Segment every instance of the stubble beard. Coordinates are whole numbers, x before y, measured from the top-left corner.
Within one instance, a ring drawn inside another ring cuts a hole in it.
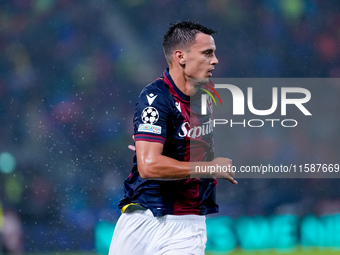
[[[190,81],[190,95],[194,95],[199,87],[203,87],[202,86],[209,83],[209,78],[191,78]]]

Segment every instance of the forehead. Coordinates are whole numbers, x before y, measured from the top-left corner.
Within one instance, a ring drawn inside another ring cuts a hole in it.
[[[195,42],[192,46],[191,49],[204,50],[211,49],[215,50],[216,48],[214,40],[212,36],[202,33],[198,33],[195,38]]]

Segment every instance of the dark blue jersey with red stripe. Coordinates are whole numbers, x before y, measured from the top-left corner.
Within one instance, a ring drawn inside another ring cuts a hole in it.
[[[164,146],[162,155],[181,161],[211,161],[214,157],[214,153],[212,131],[211,106],[208,102],[209,113],[205,115],[201,115],[200,103],[202,90],[198,90],[194,96],[190,97],[184,94],[177,88],[167,70],[165,70],[161,77],[144,88],[140,95],[136,104],[136,109],[134,119],[134,135],[135,141],[145,141],[162,143]],[[167,214],[178,215],[192,214],[203,215],[218,212],[218,206],[215,201],[217,180],[214,178],[193,178],[177,180],[147,180],[140,177],[137,167],[136,156],[135,156],[132,172],[125,181],[124,186],[125,194],[118,205],[121,210],[125,205],[132,203],[137,203],[146,208],[150,209],[155,216],[162,216]]]

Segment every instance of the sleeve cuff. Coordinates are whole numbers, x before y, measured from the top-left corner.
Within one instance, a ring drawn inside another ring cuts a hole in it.
[[[158,142],[164,144],[166,139],[164,137],[160,136],[145,134],[135,134],[134,136],[134,140],[137,141],[143,141],[154,142]]]

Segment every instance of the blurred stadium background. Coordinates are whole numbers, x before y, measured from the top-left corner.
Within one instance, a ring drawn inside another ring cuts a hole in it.
[[[6,254],[105,254],[113,226],[119,215],[117,204],[122,194],[123,181],[131,170],[133,153],[126,146],[131,143],[134,103],[141,89],[160,75],[166,66],[161,47],[163,34],[170,22],[185,19],[200,22],[220,32],[215,38],[219,63],[213,77],[305,77],[340,78],[340,2],[319,0],[212,0],[208,1],[138,0],[0,0],[0,216],[1,246]],[[209,237],[207,252],[240,254],[243,250],[257,254],[272,248],[296,254],[328,254],[340,252],[340,210],[339,179],[242,179],[237,187],[230,190],[228,184],[221,183],[219,193],[220,215],[208,219]],[[228,143],[228,151],[237,146],[248,146],[247,156],[254,154],[258,160],[268,161],[268,151],[273,158],[278,154],[303,156],[307,160],[318,156],[322,160],[335,163],[339,158],[340,143],[338,134],[330,122],[324,122],[318,126],[310,126],[296,134],[292,132],[284,144],[277,144],[275,130],[269,135],[265,132],[239,140],[237,136]],[[295,140],[305,132],[312,134],[313,140],[302,144]],[[327,132],[334,135],[331,139],[323,134]],[[331,116],[339,120],[336,110]],[[326,102],[331,93],[324,96]]]

